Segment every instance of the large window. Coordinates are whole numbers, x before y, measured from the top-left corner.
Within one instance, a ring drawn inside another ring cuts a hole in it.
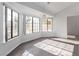
[[[13,37],[17,36],[18,34],[18,25],[19,27],[18,21],[19,23],[18,18],[18,12],[17,14],[14,10],[13,13],[13,24],[12,22],[13,26]]]
[[[39,32],[39,18],[36,17],[26,16],[26,33],[29,34],[33,32]]]
[[[18,13],[14,11],[9,8],[5,7],[5,28],[6,32],[5,30],[6,35],[5,35],[7,40],[12,39],[10,38],[14,38],[14,37],[19,35],[19,17]]]
[[[43,20],[42,25],[42,31],[45,32],[51,32],[52,30],[53,24],[53,20],[50,18]]]
[[[7,8],[7,38],[10,39],[11,37],[11,9]]]
[[[33,17],[33,32],[39,32],[39,18],[35,17]]]
[[[33,24],[32,17],[28,16],[26,16],[26,33],[28,34],[33,32],[32,28],[33,28],[32,22]]]
[[[43,32],[47,32],[47,20],[43,20],[42,25],[42,30]]]
[[[51,32],[53,28],[53,20],[49,18],[47,21],[47,23],[48,31]]]

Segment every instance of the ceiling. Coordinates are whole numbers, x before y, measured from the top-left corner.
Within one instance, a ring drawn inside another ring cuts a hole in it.
[[[71,5],[72,7],[72,4],[76,3],[74,2],[17,2],[25,6],[28,6],[39,11],[52,15],[55,15],[64,10],[70,7]]]

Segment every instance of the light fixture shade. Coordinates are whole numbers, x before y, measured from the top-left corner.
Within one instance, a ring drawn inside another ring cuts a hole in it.
[[[46,15],[43,15],[42,18],[44,21],[48,18],[47,17]]]

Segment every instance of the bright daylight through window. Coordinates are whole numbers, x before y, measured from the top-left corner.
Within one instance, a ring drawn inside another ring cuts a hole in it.
[[[50,18],[46,19],[44,19],[42,23],[42,31],[45,32],[52,32],[53,24],[53,20]]]
[[[5,37],[6,41],[19,35],[19,17],[18,13],[11,9],[6,7],[5,5],[5,27],[6,39]]]

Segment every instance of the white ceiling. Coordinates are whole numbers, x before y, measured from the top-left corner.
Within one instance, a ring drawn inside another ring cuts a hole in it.
[[[72,4],[76,3],[74,2],[50,2],[48,5],[48,2],[17,2],[23,5],[28,6],[32,8],[40,11],[51,15],[55,15],[64,10],[72,6]]]

